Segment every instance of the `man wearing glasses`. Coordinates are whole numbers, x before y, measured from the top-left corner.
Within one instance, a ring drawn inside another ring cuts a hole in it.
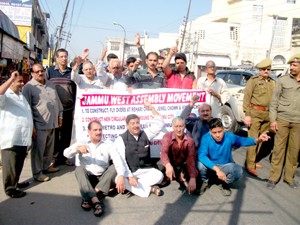
[[[206,69],[207,77],[200,77],[197,82],[197,89],[203,89],[207,91],[211,96],[210,100],[210,104],[212,107],[212,117],[217,118],[221,117],[220,116],[221,96],[221,95],[227,88],[227,86],[224,80],[215,76],[216,68],[215,62],[210,60],[206,64]]]
[[[56,89],[61,102],[63,106],[63,123],[61,127],[56,129],[55,135],[55,150],[54,155],[55,165],[65,164],[68,165],[73,165],[72,161],[68,161],[63,155],[63,152],[65,148],[69,147],[71,139],[72,130],[73,122],[73,114],[75,105],[76,91],[76,85],[71,79],[71,73],[72,69],[68,65],[68,51],[64,49],[58,49],[55,54],[56,58],[56,65],[49,67],[46,73],[46,77],[50,80],[56,85]]]
[[[33,148],[31,152],[31,161],[33,177],[36,181],[43,182],[50,180],[50,178],[43,173],[51,173],[59,171],[59,169],[55,167],[50,167],[51,161],[53,156],[55,139],[55,128],[61,127],[62,123],[62,117],[63,107],[56,91],[55,85],[50,81],[45,79],[45,74],[43,66],[40,64],[33,64],[31,71],[32,79],[25,85],[22,91],[23,94],[27,100],[32,110],[33,120]]]
[[[260,134],[269,129],[270,124],[269,113],[269,105],[271,101],[275,83],[273,79],[269,77],[271,71],[271,67],[272,61],[269,59],[264,59],[256,65],[259,70],[259,75],[251,77],[248,81],[244,90],[243,109],[245,113],[245,119],[244,123],[248,128],[248,135],[251,137],[258,137]],[[262,168],[261,165],[256,163],[256,158],[262,144],[254,146],[251,146],[247,148],[246,160],[245,164],[248,171],[250,175],[257,176],[258,174],[255,168]]]

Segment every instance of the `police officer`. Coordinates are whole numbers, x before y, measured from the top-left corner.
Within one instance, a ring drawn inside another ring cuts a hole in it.
[[[299,136],[300,132],[300,54],[296,54],[289,59],[287,63],[290,64],[290,72],[288,75],[280,76],[277,81],[274,89],[274,93],[270,105],[270,114],[269,114],[271,123],[270,127],[275,133],[275,139],[270,171],[269,179],[267,183],[267,189],[273,189],[280,179],[281,175],[283,176],[283,181],[288,184],[290,188],[297,189],[298,185],[294,178],[297,167],[297,162],[300,145],[300,140]],[[283,174],[284,169],[284,176]]]
[[[246,85],[246,87],[244,90],[243,109],[245,113],[245,119],[244,123],[249,129],[247,134],[251,137],[258,137],[262,133],[268,129],[270,125],[269,114],[269,105],[272,98],[272,94],[274,89],[275,83],[273,79],[269,77],[271,71],[271,67],[272,61],[269,59],[264,59],[256,65],[259,70],[259,74],[250,78]],[[246,157],[246,163],[247,171],[252,175],[257,176],[258,174],[255,168],[262,168],[262,166],[256,163],[256,157],[261,147],[261,143],[260,145],[248,147]]]

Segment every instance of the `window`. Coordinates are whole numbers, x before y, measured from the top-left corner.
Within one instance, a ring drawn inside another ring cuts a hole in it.
[[[252,18],[256,21],[260,21],[262,20],[263,10],[263,5],[253,5],[253,13]]]
[[[198,31],[199,39],[204,40],[205,38],[205,30],[200,30]]]
[[[240,85],[241,81],[241,74],[239,73],[230,73],[229,72],[228,77],[227,83],[230,84]]]
[[[272,47],[277,48],[285,47],[286,42],[285,39],[285,35],[287,31],[288,23],[287,18],[277,17],[279,16],[274,16],[273,21],[273,27],[274,37],[272,45]]]
[[[238,27],[232,26],[230,28],[230,39],[233,40],[238,40]]]
[[[111,50],[113,50],[118,51],[120,47],[120,42],[111,42]]]

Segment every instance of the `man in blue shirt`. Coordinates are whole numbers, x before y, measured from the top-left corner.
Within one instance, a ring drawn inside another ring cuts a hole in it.
[[[222,187],[221,189],[224,196],[231,196],[231,191],[228,184],[229,184],[239,179],[242,175],[242,167],[238,165],[233,161],[232,154],[232,147],[250,146],[262,142],[267,141],[270,137],[267,135],[268,131],[264,132],[257,138],[246,137],[241,137],[231,133],[225,132],[222,122],[219,118],[210,119],[209,126],[210,131],[202,137],[201,144],[198,153],[198,168],[201,175],[202,185],[200,193],[204,193],[204,192],[208,185],[208,173],[212,175],[216,175],[221,182]]]

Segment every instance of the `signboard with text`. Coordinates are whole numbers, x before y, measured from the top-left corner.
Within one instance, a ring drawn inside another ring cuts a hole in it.
[[[15,25],[24,26],[31,26],[32,8],[32,0],[0,0],[0,10],[1,10],[12,20]]]
[[[81,96],[77,98],[74,119],[75,128],[73,130],[73,137],[75,136],[77,141],[84,141],[88,139],[87,128],[88,123],[94,120],[101,121],[103,130],[103,138],[114,141],[118,136],[126,131],[126,125],[125,120],[127,115],[132,114],[137,114],[140,118],[142,129],[146,129],[151,126],[153,119],[152,113],[143,107],[144,101],[149,101],[163,117],[165,123],[165,127],[161,133],[152,141],[151,149],[152,157],[159,157],[160,147],[160,140],[165,133],[171,130],[171,123],[173,118],[180,115],[185,106],[189,103],[192,97],[197,94],[200,97],[194,108],[193,112],[197,114],[197,107],[202,103],[207,102],[210,98],[206,97],[209,95],[203,90],[192,90],[170,89],[157,89],[153,90],[149,89],[143,89],[133,90],[132,94],[125,92],[116,94],[116,90],[95,90],[79,91],[77,96]]]

